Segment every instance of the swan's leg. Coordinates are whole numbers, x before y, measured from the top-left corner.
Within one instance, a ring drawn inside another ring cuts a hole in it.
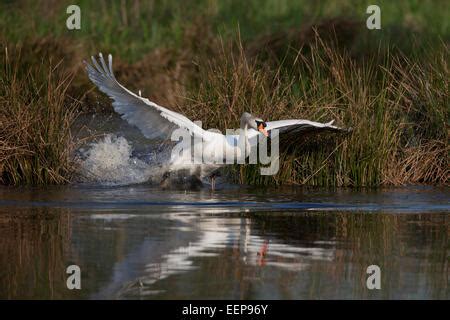
[[[211,184],[211,190],[213,191],[215,190],[216,180],[217,177],[220,176],[220,172],[219,171],[215,171],[209,175],[210,180]]]
[[[211,185],[211,191],[214,191],[215,189],[215,176],[213,173],[210,177]]]

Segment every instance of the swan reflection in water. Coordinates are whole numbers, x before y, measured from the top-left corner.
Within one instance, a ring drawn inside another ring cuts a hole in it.
[[[214,266],[205,277],[217,280],[220,275],[222,267],[231,262],[236,272],[246,272],[242,279],[249,281],[262,280],[262,275],[258,273],[258,269],[270,267],[296,273],[300,272],[308,265],[310,260],[323,260],[332,261],[334,256],[334,249],[315,246],[298,246],[285,243],[272,235],[265,236],[255,231],[254,223],[250,217],[222,217],[213,209],[209,209],[201,214],[183,214],[175,213],[156,215],[177,226],[170,226],[166,228],[165,238],[157,241],[157,249],[149,240],[145,240],[114,267],[114,271],[107,285],[94,294],[94,298],[108,297],[113,295],[117,298],[149,296],[163,294],[170,294],[163,284],[158,285],[164,280],[198,270],[202,267],[201,259],[209,258]],[[124,215],[94,214],[89,219],[100,219],[107,220],[128,218]],[[176,246],[170,236],[181,237],[182,241],[175,241]],[[130,215],[129,220],[137,216]],[[152,214],[149,219],[156,218]],[[137,273],[131,270],[140,270]]]
[[[323,205],[314,207],[313,203],[332,203],[321,194],[315,195],[263,194],[229,190],[211,197],[210,193],[165,193],[146,188],[54,189],[43,193],[3,190],[3,204],[0,208],[1,253],[0,262],[0,298],[41,299],[105,298],[174,299],[395,299],[448,299],[448,239],[449,235],[448,194],[434,190],[427,192],[382,193],[375,196],[357,193],[347,197],[333,195],[336,203],[366,203],[357,210],[346,211],[336,204],[334,210],[325,210]],[[82,290],[66,290],[66,268],[74,263],[81,268]],[[382,271],[382,290],[367,290],[367,266],[377,264]],[[288,196],[291,208],[285,213],[279,204]],[[293,198],[309,205],[293,208]],[[367,203],[383,204],[376,212]]]

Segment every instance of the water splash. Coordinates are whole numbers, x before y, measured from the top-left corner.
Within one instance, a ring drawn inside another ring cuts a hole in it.
[[[96,142],[90,144],[88,150],[80,150],[81,158],[81,174],[84,182],[94,182],[109,185],[124,185],[142,183],[149,181],[159,170],[154,166],[144,161],[133,155],[133,148],[126,138],[108,134],[102,139]]]

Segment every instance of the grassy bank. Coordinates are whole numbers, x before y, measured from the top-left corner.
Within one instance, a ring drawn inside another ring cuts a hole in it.
[[[227,58],[229,50],[225,50],[215,64],[201,71],[203,81],[191,104],[182,111],[190,116],[208,120],[204,127],[228,128],[234,126],[241,113],[247,110],[255,114],[261,114],[269,119],[306,118],[325,122],[335,118],[340,125],[353,127],[352,135],[325,137],[317,141],[317,136],[293,142],[281,140],[282,154],[281,168],[276,176],[260,176],[257,166],[240,166],[237,179],[245,183],[258,184],[288,183],[324,186],[358,186],[399,185],[413,183],[429,183],[436,184],[448,182],[448,107],[449,103],[448,86],[448,48],[444,46],[426,56],[408,57],[399,52],[391,51],[381,58],[378,53],[359,61],[351,58],[347,51],[315,38],[315,42],[309,44],[307,50],[297,52],[292,62],[282,62],[277,69],[271,70],[261,67],[257,60],[249,60],[243,51],[235,55],[233,61]]]
[[[279,173],[272,177],[260,176],[256,166],[237,166],[230,171],[233,179],[242,183],[259,184],[275,183],[326,186],[368,186],[414,184],[448,184],[449,54],[449,4],[444,1],[423,1],[381,2],[383,31],[368,31],[365,27],[365,3],[358,1],[270,1],[248,1],[244,6],[235,1],[201,1],[189,3],[175,1],[149,2],[128,1],[98,2],[78,1],[82,11],[82,30],[69,32],[65,27],[65,3],[20,1],[3,4],[0,12],[3,68],[1,72],[0,149],[1,184],[42,184],[68,182],[73,172],[71,125],[77,112],[111,112],[110,101],[93,89],[82,69],[82,60],[99,51],[114,53],[117,78],[128,87],[195,120],[202,120],[204,126],[221,129],[237,127],[240,113],[249,111],[270,120],[289,118],[305,118],[317,121],[336,119],[339,124],[354,129],[352,134],[321,138],[320,142],[306,138],[295,145],[286,140]],[[14,55],[6,54],[6,46]]]
[[[40,185],[65,183],[69,181],[73,171],[72,153],[74,149],[74,143],[71,136],[70,128],[76,116],[77,101],[71,99],[66,93],[71,83],[73,76],[61,67],[61,61],[44,60],[40,62],[35,60],[29,61],[23,54],[32,54],[32,52],[23,52],[21,46],[7,46],[0,55],[3,66],[0,72],[0,183],[19,185]]]

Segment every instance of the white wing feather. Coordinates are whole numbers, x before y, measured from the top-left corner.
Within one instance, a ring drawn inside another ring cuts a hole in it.
[[[92,82],[104,93],[114,100],[112,104],[116,112],[120,114],[122,118],[132,125],[136,126],[143,134],[146,137],[150,139],[155,138],[169,138],[172,132],[178,127],[186,129],[192,135],[194,134],[201,138],[205,131],[199,126],[181,114],[171,111],[135,94],[120,84],[116,79],[113,73],[112,64],[112,55],[107,56],[109,65],[107,66],[101,52],[99,57],[100,65],[97,61],[96,58],[92,57],[92,65],[85,62],[88,75]]]
[[[318,132],[323,131],[349,131],[333,125],[334,120],[327,123],[323,123],[300,119],[291,119],[289,120],[280,120],[276,121],[266,122],[266,130],[269,132],[274,129],[278,129],[280,134],[280,135],[287,134],[292,134],[302,132],[300,131],[313,130]],[[257,141],[256,137],[261,133],[253,129],[248,130],[248,136],[250,143],[252,146],[256,145]]]
[[[294,129],[298,130],[310,128],[317,128],[341,130],[342,129],[332,125],[335,121],[333,120],[327,123],[323,123],[306,120],[296,120],[294,119],[290,120],[283,120],[267,122],[266,130],[269,131],[273,129],[280,129],[281,132],[284,129]]]

